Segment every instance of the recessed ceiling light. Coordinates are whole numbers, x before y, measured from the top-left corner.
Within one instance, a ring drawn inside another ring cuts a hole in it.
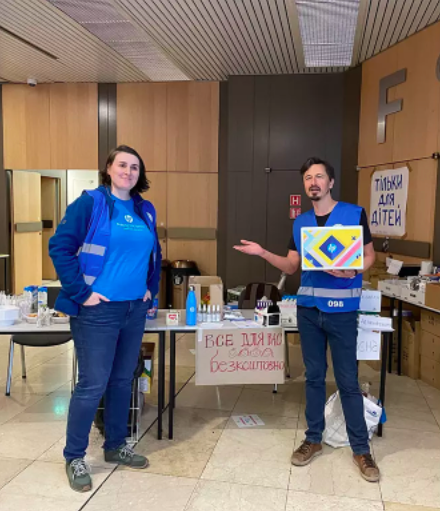
[[[301,36],[306,67],[340,67],[351,66],[352,54],[357,22],[360,0],[294,0],[298,13]]]

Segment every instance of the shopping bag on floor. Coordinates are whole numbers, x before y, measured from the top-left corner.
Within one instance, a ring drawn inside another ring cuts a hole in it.
[[[346,429],[346,425],[341,402],[339,391],[331,396],[328,400],[325,407],[325,415],[326,427],[323,436],[323,441],[327,444],[336,448],[349,446],[349,441]],[[364,409],[364,415],[370,441],[381,419],[382,411],[382,407],[375,403],[372,396],[367,397],[363,395]]]

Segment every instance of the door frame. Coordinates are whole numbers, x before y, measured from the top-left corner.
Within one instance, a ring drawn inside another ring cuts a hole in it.
[[[59,206],[57,221],[59,223],[64,216],[67,206],[67,169],[51,170],[45,169],[41,170],[33,169],[5,169],[6,183],[7,190],[6,197],[6,210],[7,234],[9,247],[10,259],[7,270],[7,282],[5,287],[10,291],[12,290],[13,247],[12,238],[14,231],[14,226],[12,223],[12,215],[11,206],[13,174],[14,171],[20,171],[38,173],[42,177],[57,179],[59,184],[58,192]]]
[[[67,206],[67,169],[51,170],[22,169],[6,169],[5,171],[8,176],[9,174],[8,183],[8,198],[9,202],[8,206],[9,222],[10,229],[11,229],[10,204],[10,196],[12,180],[12,175],[14,171],[21,171],[38,173],[43,177],[58,179],[60,184],[59,193],[59,221],[64,216]]]

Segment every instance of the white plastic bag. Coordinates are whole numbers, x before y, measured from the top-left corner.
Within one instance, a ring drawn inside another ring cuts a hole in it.
[[[346,429],[346,425],[341,402],[339,391],[331,396],[328,400],[325,407],[325,415],[326,427],[323,436],[323,441],[334,448],[350,446]],[[381,419],[382,412],[382,408],[368,397],[363,396],[364,408],[364,415],[370,441]]]

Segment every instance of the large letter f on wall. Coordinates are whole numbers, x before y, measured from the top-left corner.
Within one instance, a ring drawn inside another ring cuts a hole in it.
[[[386,138],[386,117],[391,114],[401,111],[403,104],[403,99],[398,99],[387,103],[387,93],[390,88],[398,85],[406,81],[406,69],[402,69],[381,79],[379,85],[379,105],[378,114],[377,137],[377,142],[380,144],[385,142]]]

